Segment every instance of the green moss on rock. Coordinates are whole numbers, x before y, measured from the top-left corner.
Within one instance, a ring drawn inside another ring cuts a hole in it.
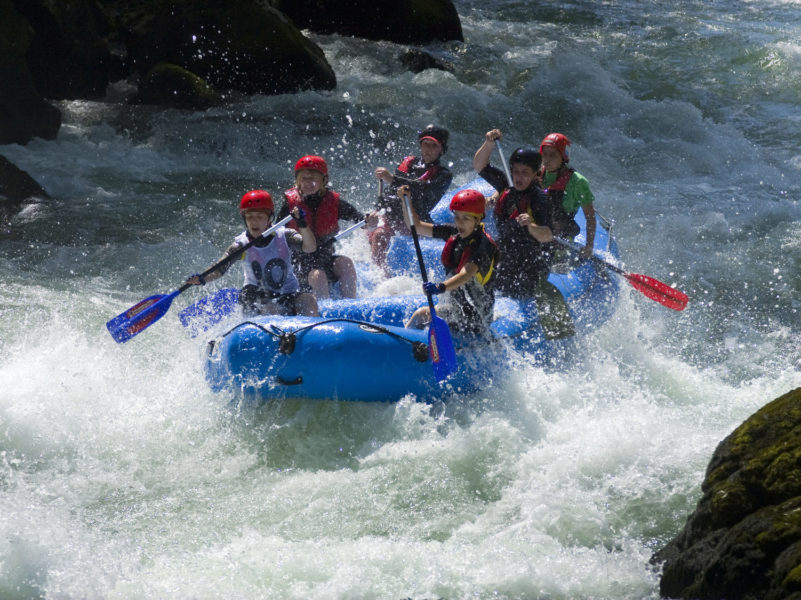
[[[763,407],[743,423],[718,446],[711,460],[702,486],[703,494],[694,513],[689,517],[683,531],[653,558],[663,564],[661,594],[675,598],[730,598],[775,600],[792,598],[801,592],[801,388],[786,394]]]

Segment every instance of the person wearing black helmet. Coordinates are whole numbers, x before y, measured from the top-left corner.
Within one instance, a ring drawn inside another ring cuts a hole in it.
[[[552,200],[540,189],[539,178],[542,158],[538,150],[532,147],[521,147],[514,150],[508,160],[512,182],[511,188],[504,172],[490,164],[490,157],[495,147],[495,141],[502,139],[501,130],[493,129],[485,134],[485,140],[474,156],[473,166],[477,173],[500,193],[495,205],[494,213],[498,234],[498,245],[501,253],[495,286],[501,293],[514,298],[534,298],[538,306],[541,324],[547,339],[558,339],[574,335],[574,329],[567,305],[559,290],[548,281],[553,252]]]
[[[408,229],[403,220],[401,204],[396,191],[402,186],[409,186],[412,205],[423,220],[432,221],[430,213],[452,182],[452,174],[448,167],[441,164],[441,158],[448,148],[449,132],[444,128],[434,125],[429,125],[417,133],[421,156],[407,156],[393,172],[383,167],[376,168],[375,173],[376,177],[388,185],[388,189],[378,201],[373,212],[368,215],[367,226],[376,228],[368,234],[374,262],[386,270],[386,255],[391,238],[397,233],[407,233]]]

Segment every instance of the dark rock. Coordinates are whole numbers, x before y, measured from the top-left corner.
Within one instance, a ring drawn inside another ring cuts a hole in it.
[[[25,55],[34,36],[34,32],[27,20],[17,11],[10,0],[0,0],[0,144],[8,144],[12,143],[25,144],[35,136],[50,139],[54,139],[61,125],[61,115],[58,109],[46,102],[36,89],[25,59]]]
[[[463,40],[461,24],[458,14],[451,0],[274,0],[273,4],[292,19],[298,27],[321,33],[345,35],[410,44],[424,44],[440,41]]]
[[[0,222],[6,227],[9,220],[20,211],[26,201],[35,198],[48,199],[49,195],[29,174],[17,167],[2,155],[0,155]]]
[[[409,49],[402,54],[400,58],[401,64],[410,71],[414,73],[418,73],[428,69],[435,69],[453,72],[453,65],[439,59],[434,56],[430,53],[419,49]]]
[[[174,0],[167,2],[156,0],[133,0],[120,9],[119,18],[132,67],[142,75],[161,62],[173,63],[197,75],[218,90],[236,90],[245,93],[279,94],[307,89],[333,89],[336,84],[336,78],[321,49],[308,39],[281,13],[257,0]]]
[[[113,31],[110,19],[97,0],[73,0],[66,2],[55,0],[13,0],[17,9],[27,20],[35,33],[25,57],[37,90],[46,98],[57,99],[96,98],[104,95],[112,72],[119,70],[120,57],[112,53],[109,37]]]
[[[703,494],[694,513],[690,516],[682,532],[654,557],[654,562],[664,562],[660,590],[663,596],[674,598],[745,600],[801,600],[801,388],[775,400],[761,409],[741,425],[718,446],[709,464],[702,487]]]
[[[141,79],[137,94],[129,101],[134,104],[152,104],[181,109],[204,109],[219,103],[221,99],[220,95],[216,92],[202,79],[180,67],[169,63],[159,63]]]

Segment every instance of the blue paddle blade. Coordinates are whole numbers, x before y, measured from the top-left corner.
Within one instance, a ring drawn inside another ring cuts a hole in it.
[[[435,378],[440,382],[448,378],[457,369],[457,361],[452,339],[448,326],[445,320],[435,315],[433,315],[428,334],[429,344],[429,351],[432,362]]]
[[[119,343],[124,343],[158,320],[166,313],[175,297],[179,294],[179,289],[168,295],[156,295],[146,298],[106,323],[106,327],[115,341]]]
[[[180,311],[178,315],[183,326],[188,329],[191,336],[193,337],[207,330],[235,311],[238,306],[239,289],[233,288],[225,288],[212,293]]]

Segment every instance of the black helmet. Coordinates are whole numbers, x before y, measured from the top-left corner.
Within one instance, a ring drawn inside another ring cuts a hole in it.
[[[449,137],[449,132],[444,128],[431,124],[418,132],[418,140],[422,141],[423,138],[428,137],[432,138],[438,142],[442,147],[443,154],[447,149],[447,145]]]
[[[540,169],[542,162],[542,157],[539,151],[532,147],[519,147],[512,152],[509,161],[510,164],[517,163],[522,163],[532,168],[536,172]]]

